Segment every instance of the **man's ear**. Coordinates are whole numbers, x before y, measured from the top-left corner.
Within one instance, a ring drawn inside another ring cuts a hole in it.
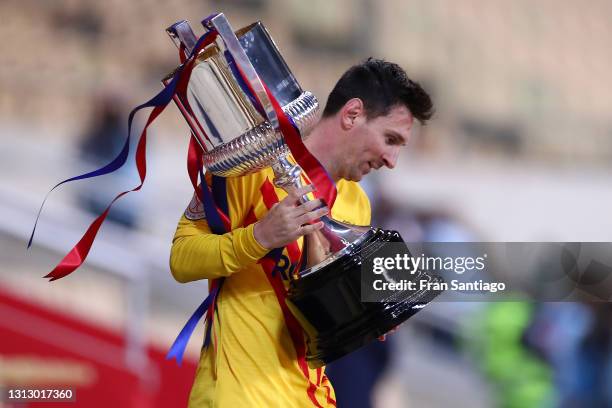
[[[352,98],[346,102],[340,111],[340,117],[341,125],[343,130],[348,130],[352,129],[359,120],[365,117],[365,111],[363,101],[359,98]]]

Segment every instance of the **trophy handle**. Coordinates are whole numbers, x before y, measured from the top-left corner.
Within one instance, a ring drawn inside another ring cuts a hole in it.
[[[267,119],[274,129],[279,130],[279,121],[273,106],[267,94],[262,81],[248,58],[228,20],[222,12],[209,17],[201,22],[207,30],[215,29],[223,41],[227,49],[242,71],[254,92],[266,115]]]
[[[167,33],[179,50],[182,44],[185,48],[186,55],[190,55],[197,42],[197,38],[194,33],[189,23],[185,20],[181,20],[169,26],[166,30]]]

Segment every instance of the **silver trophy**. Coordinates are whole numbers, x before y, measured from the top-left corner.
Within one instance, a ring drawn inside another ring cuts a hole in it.
[[[226,177],[247,175],[284,160],[289,152],[278,129],[278,119],[264,88],[265,83],[282,107],[284,112],[289,115],[301,133],[306,134],[317,120],[319,105],[315,95],[302,89],[289,69],[263,24],[257,22],[234,32],[223,14],[219,14],[209,20],[205,20],[205,28],[216,30],[222,40],[206,48],[198,55],[196,65],[191,74],[187,91],[187,101],[194,114],[188,112],[183,101],[177,102],[191,129],[204,150],[204,166],[213,174]],[[166,30],[177,46],[182,46],[190,53],[197,39],[186,20],[173,25]],[[237,65],[241,68],[259,99],[265,112],[265,118],[258,112],[239,84],[236,74]],[[164,83],[168,83],[173,73],[164,78]]]
[[[204,29],[218,32],[217,41],[198,52],[184,97],[175,96],[175,101],[204,152],[203,161],[206,170],[218,176],[231,177],[242,176],[271,166],[274,172],[274,184],[289,192],[302,186],[300,167],[289,160],[289,151],[279,127],[278,117],[266,92],[266,86],[304,138],[318,118],[319,103],[313,94],[303,90],[290,70],[263,24],[259,21],[234,32],[225,16],[221,13],[203,20]],[[406,320],[440,293],[432,291],[403,292],[381,302],[362,302],[359,289],[363,259],[371,258],[388,242],[404,243],[398,233],[369,227],[348,225],[325,216],[320,219],[325,224],[322,229],[304,237],[307,250],[307,265],[297,278],[292,279],[286,303],[307,334],[307,359],[310,367],[319,367],[364,345]],[[183,20],[172,25],[166,30],[177,47],[190,53],[198,40],[188,23]],[[440,280],[437,276],[422,273],[413,275],[413,279]],[[168,84],[176,70],[162,81]],[[300,201],[306,202],[309,197],[303,196]],[[252,98],[251,92],[257,96],[257,102]]]

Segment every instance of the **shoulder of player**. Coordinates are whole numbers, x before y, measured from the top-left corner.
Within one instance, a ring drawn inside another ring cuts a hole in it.
[[[337,190],[339,195],[344,195],[356,198],[363,198],[368,199],[367,195],[363,189],[358,182],[342,179],[336,183]]]

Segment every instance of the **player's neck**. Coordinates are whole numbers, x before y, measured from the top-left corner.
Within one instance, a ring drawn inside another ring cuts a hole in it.
[[[307,137],[304,142],[307,148],[319,161],[327,171],[334,181],[338,181],[339,179],[336,167],[337,160],[334,160],[338,144],[337,139],[339,136],[336,130],[337,128],[333,122],[333,118],[329,118],[327,119],[322,119],[316,124]]]

